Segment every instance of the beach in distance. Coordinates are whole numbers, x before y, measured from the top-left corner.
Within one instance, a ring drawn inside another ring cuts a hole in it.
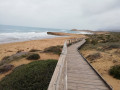
[[[120,90],[120,0],[0,0],[0,90],[61,90]]]
[[[119,54],[116,54],[120,52],[119,43],[119,33],[104,32],[100,31],[99,32],[86,30],[87,31],[81,30],[83,31],[80,31],[76,29],[71,30],[59,29],[50,29],[42,28],[14,26],[9,26],[1,25],[0,28],[0,68],[4,66],[5,65],[11,65],[15,66],[6,72],[0,74],[0,80],[1,80],[8,75],[16,68],[22,65],[26,65],[34,61],[35,60],[26,60],[28,59],[24,57],[24,55],[37,54],[41,57],[40,58],[38,61],[51,59],[54,60],[58,60],[62,49],[63,43],[64,45],[65,40],[75,38],[85,38],[87,39],[87,43],[81,48],[80,52],[89,62],[114,89],[115,87],[115,90],[119,90],[120,86],[119,87],[120,81],[120,80],[112,77],[112,76],[109,75],[109,70],[112,66],[120,64]],[[14,58],[9,62],[5,62],[5,64],[1,65],[2,61],[5,59],[11,57],[18,56],[21,55],[21,58],[15,57],[15,60]],[[52,51],[51,49],[52,49],[58,52],[48,52],[45,51],[50,49]],[[114,44],[113,42],[114,40]],[[115,47],[114,45],[115,43]],[[59,50],[60,48],[60,52]]]
[[[46,28],[32,27],[16,26],[4,25],[0,25],[0,44],[6,43],[17,42],[25,41],[36,40],[50,38],[61,37],[61,35],[55,35],[47,34],[47,32],[59,32],[66,33],[81,34],[92,34],[89,32],[85,32],[81,31],[83,32],[77,31],[79,32],[75,31],[72,31],[68,29],[56,29]]]
[[[65,40],[78,37],[81,38],[85,37],[84,35],[80,34],[80,35],[78,34],[76,35],[77,32],[71,33],[63,33],[66,32],[61,30],[55,29],[47,29],[43,30],[43,29],[23,27],[7,26],[9,27],[4,26],[0,26],[1,27],[0,34],[0,60],[1,62],[3,58],[6,57],[14,55],[19,52],[30,52],[32,50],[37,50],[41,52],[40,54],[39,52],[40,58],[40,60],[54,59],[58,60],[59,59],[59,55],[52,53],[45,53],[43,52],[46,48],[54,46],[63,46]],[[25,58],[24,58],[20,60],[16,60],[9,63],[10,64],[14,65],[14,68],[24,64],[27,64],[33,61],[26,60]],[[1,79],[10,73],[11,73],[11,69],[9,72],[2,74],[0,74],[0,79]],[[53,31],[52,30],[54,31],[50,33],[50,32],[47,33],[47,31]],[[28,32],[24,32],[24,30],[26,31]],[[33,29],[34,31],[34,32],[32,31]]]

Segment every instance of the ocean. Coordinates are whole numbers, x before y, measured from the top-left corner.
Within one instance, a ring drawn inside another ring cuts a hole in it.
[[[18,26],[4,25],[0,25],[0,44],[5,43],[18,42],[23,41],[36,40],[46,38],[50,38],[59,37],[61,36],[49,35],[48,36],[47,32],[60,32],[71,33],[84,34],[88,34],[90,33],[83,32],[71,31],[67,29],[56,29],[46,28],[32,27]]]

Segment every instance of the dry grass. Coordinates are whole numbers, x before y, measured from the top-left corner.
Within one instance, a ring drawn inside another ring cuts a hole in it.
[[[87,41],[87,42],[82,48],[80,51],[83,55],[85,57],[89,56],[90,55],[94,55],[94,54],[99,52],[100,53],[102,57],[100,58],[96,58],[94,62],[91,63],[91,61],[89,58],[88,60],[91,64],[103,77],[114,89],[115,90],[119,90],[120,88],[120,80],[113,77],[109,74],[109,71],[111,67],[115,66],[120,64],[120,49],[119,51],[120,47],[120,33],[110,33],[110,35],[93,35],[88,37],[90,37]],[[99,42],[94,45],[91,41],[93,40],[92,39],[94,39],[98,41]]]
[[[40,59],[40,55],[38,54],[33,54],[29,55],[26,59],[29,60],[36,60]]]
[[[11,64],[7,65],[0,66],[0,74],[6,73],[7,72],[11,70],[13,70],[11,69],[15,66],[13,65],[9,65]]]
[[[109,71],[109,74],[113,76],[115,78],[119,79],[120,81],[120,65],[114,65],[116,66],[112,66]]]
[[[89,59],[91,62],[91,63],[98,59],[102,58],[101,54],[99,53],[93,53],[95,54],[91,54],[86,57],[88,61]]]
[[[61,45],[62,46],[58,45],[56,46],[52,46],[44,49],[44,52],[47,53],[52,53],[60,55],[62,51],[63,46]]]
[[[88,60],[91,64],[103,77],[115,90],[119,90],[120,86],[119,87],[120,80],[118,80],[109,75],[109,71],[112,66],[120,64],[120,57],[119,56],[114,54],[115,53],[113,52],[117,50],[110,50],[105,52],[100,52],[102,57],[103,58],[99,58],[95,59],[92,63],[90,62],[92,61]],[[88,57],[86,56],[91,55],[98,52],[97,50],[87,50],[83,51],[82,49],[81,53],[85,56],[83,57]]]

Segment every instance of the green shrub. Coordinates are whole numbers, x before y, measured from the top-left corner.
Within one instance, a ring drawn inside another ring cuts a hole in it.
[[[15,53],[19,53],[24,52],[24,50],[19,50]]]
[[[26,58],[29,60],[36,60],[40,59],[40,58],[39,54],[34,54],[30,55]]]
[[[21,52],[14,54],[10,56],[5,56],[0,62],[0,66],[7,64],[8,64],[13,61],[19,60],[26,57],[30,55],[30,53],[26,52]]]
[[[107,48],[113,49],[114,48],[115,49],[120,48],[120,45],[117,45],[113,44],[115,45],[111,45]]]
[[[99,42],[98,41],[94,39],[94,40],[91,41],[92,44],[95,45]]]
[[[0,66],[0,73],[4,73],[9,71],[10,70],[15,66],[13,65],[2,65],[4,66]]]
[[[120,40],[120,33],[119,32],[115,33],[116,32],[112,32],[108,34],[102,34],[98,35],[100,34],[92,35],[86,35],[90,38],[88,39],[91,39],[92,42],[92,39],[94,44],[97,40],[100,44],[101,43],[114,42],[119,42]]]
[[[103,45],[102,48],[103,51],[108,50],[116,49],[120,49],[120,45],[114,43],[110,44],[109,42],[109,45]]]
[[[88,57],[85,57],[91,61],[96,60],[94,59],[98,59],[102,57],[100,53],[95,53],[91,55],[86,56]]]
[[[10,56],[6,56],[1,59],[3,60],[5,60],[9,59]]]
[[[87,44],[90,44],[91,43],[89,38],[87,38],[86,41]]]
[[[110,68],[112,69],[109,70],[109,74],[113,76],[115,78],[120,79],[120,65],[116,65]]]
[[[37,52],[42,50],[32,49],[28,52]]]
[[[26,65],[24,65],[20,66],[13,70],[14,71],[1,80],[0,85],[0,90],[47,90],[48,86],[50,81],[56,65],[57,64],[57,60],[44,60],[40,61],[35,61]]]
[[[99,34],[93,35],[95,34],[91,35],[85,35],[89,38],[86,39],[86,44],[85,42],[84,46],[82,46],[81,50],[87,50],[90,49],[88,50],[93,49],[100,51],[103,51],[113,49],[117,49],[118,48],[119,50],[120,46],[120,33],[119,32],[115,33],[111,32],[113,33],[103,34]]]
[[[47,53],[51,52],[55,54],[56,54],[60,55],[62,51],[63,46],[57,45],[59,46],[52,46],[44,49],[44,52],[49,52]]]

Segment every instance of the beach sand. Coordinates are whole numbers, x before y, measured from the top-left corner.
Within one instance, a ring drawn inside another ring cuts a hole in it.
[[[18,42],[5,44],[0,44],[0,61],[3,57],[8,56],[10,56],[14,54],[16,54],[16,52],[20,50],[26,52],[30,51],[31,49],[35,49],[43,51],[46,48],[52,46],[63,45],[66,39],[69,39],[77,37],[81,37],[82,38],[86,36],[82,35],[70,34],[70,36],[68,37],[63,37],[53,38],[47,39],[35,40],[22,42]],[[115,90],[119,90],[120,86],[120,80],[118,80],[112,77],[108,74],[108,70],[112,65],[113,67],[114,63],[110,61],[111,57],[111,56],[107,55],[105,54],[107,53],[102,53],[102,57],[103,55],[104,57],[98,60],[94,63],[92,63],[93,66],[103,77],[114,89]],[[59,60],[57,59],[59,59],[59,55],[51,53],[39,53],[40,57],[41,56],[40,60],[53,59]],[[14,65],[15,67],[13,69],[18,66],[22,65],[23,64],[27,64],[33,61],[26,60],[24,57],[23,59],[22,59],[15,61],[11,62],[10,64]],[[82,52],[85,56],[85,57],[89,54],[91,54],[97,51],[93,51],[87,50],[86,51],[82,51]],[[12,72],[12,70],[8,72],[3,74],[0,74],[0,80],[8,74]],[[112,57],[114,58],[119,59],[113,56]],[[60,33],[55,33],[58,34]],[[60,35],[62,34],[61,32]],[[54,34],[53,32],[52,34]]]
[[[4,44],[0,44],[0,60],[6,56],[10,56],[17,53],[19,51],[28,52],[32,49],[34,49],[44,51],[44,49],[49,47],[52,46],[63,45],[65,41],[65,40],[77,37],[86,37],[83,35],[79,35],[69,34],[72,36],[66,37],[60,37],[47,39],[35,40],[20,42],[10,43]],[[29,60],[28,60],[24,58],[19,60],[13,61],[10,63],[8,63],[14,65],[14,68],[12,70],[6,73],[2,74],[0,74],[0,80],[8,74],[12,72],[11,71],[16,67],[19,66],[23,64],[27,64],[33,61]],[[40,60],[54,59],[58,60],[59,59],[59,55],[51,53],[39,53],[40,57],[41,57]],[[61,33],[60,34],[61,36]]]

